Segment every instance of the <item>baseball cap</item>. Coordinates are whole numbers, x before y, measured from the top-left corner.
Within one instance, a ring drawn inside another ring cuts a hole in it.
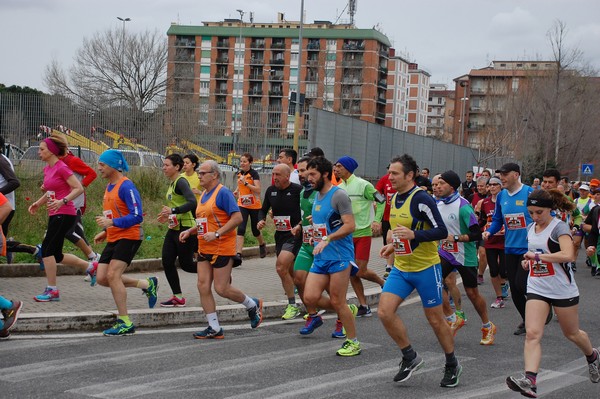
[[[503,165],[502,166],[502,167],[496,170],[496,173],[507,173],[513,171],[514,171],[520,174],[520,167],[518,164],[514,163],[507,163]]]
[[[584,184],[582,184],[579,188],[579,190],[583,190],[590,191],[590,187],[588,185]]]

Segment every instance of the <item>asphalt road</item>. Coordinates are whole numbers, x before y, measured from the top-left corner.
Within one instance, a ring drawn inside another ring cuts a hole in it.
[[[392,398],[521,398],[505,386],[505,377],[522,371],[523,338],[512,335],[518,316],[511,303],[504,309],[490,309],[490,317],[498,326],[496,345],[489,347],[479,346],[480,323],[468,299],[463,297],[468,321],[456,337],[456,353],[464,368],[459,387],[448,390],[439,386],[443,371],[443,354],[423,315],[418,298],[412,298],[399,311],[408,326],[414,347],[426,361],[424,367],[405,383],[399,384],[392,381],[398,367],[400,352],[388,337],[376,316],[357,320],[359,336],[363,349],[362,355],[351,358],[341,358],[334,355],[342,341],[329,338],[335,321],[330,318],[312,336],[302,337],[297,333],[303,322],[268,321],[256,330],[250,330],[246,323],[225,326],[225,340],[201,341],[192,339],[192,332],[200,328],[147,329],[129,337],[103,337],[96,333],[68,334],[15,334],[12,339],[0,341],[0,398],[128,398],[141,397],[164,398]],[[600,385],[589,382],[586,362],[576,347],[562,336],[557,321],[552,321],[544,335],[542,367],[538,379],[539,395],[546,398],[600,398]],[[600,288],[600,281],[591,277],[581,262],[577,280],[582,294],[580,308],[581,328],[588,332],[595,346],[600,346],[600,321],[597,313],[596,294]],[[481,287],[488,303],[493,299],[491,287],[489,281]]]

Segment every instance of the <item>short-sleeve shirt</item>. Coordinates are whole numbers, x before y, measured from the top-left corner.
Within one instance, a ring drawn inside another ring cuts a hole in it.
[[[66,197],[72,190],[67,181],[73,173],[67,166],[65,163],[60,160],[52,166],[48,165],[44,167],[44,175],[43,184],[47,193],[53,191],[56,199],[60,200]],[[60,215],[58,214],[71,215],[76,215],[77,213],[76,209],[74,206],[73,201],[69,201],[66,205],[62,205],[58,210],[48,210],[49,216]]]

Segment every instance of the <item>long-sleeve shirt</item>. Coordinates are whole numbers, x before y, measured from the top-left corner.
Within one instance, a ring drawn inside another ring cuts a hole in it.
[[[351,175],[348,179],[343,181],[338,186],[346,191],[351,200],[356,226],[353,237],[367,237],[372,236],[371,224],[374,220],[381,221],[385,207],[385,203],[377,203],[375,216],[373,213],[373,204],[377,191],[371,183],[355,175]]]

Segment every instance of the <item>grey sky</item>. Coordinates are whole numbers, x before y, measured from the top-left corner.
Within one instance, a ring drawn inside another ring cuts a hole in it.
[[[357,0],[356,24],[361,29],[375,26],[390,38],[395,48],[432,74],[431,82],[447,83],[474,68],[484,67],[492,60],[551,58],[551,50],[546,35],[554,20],[560,19],[566,23],[569,31],[566,44],[578,46],[584,53],[586,61],[596,69],[600,68],[600,3],[596,0],[441,0],[423,1],[384,0]],[[202,21],[217,21],[226,18],[239,18],[236,10],[253,11],[255,23],[276,21],[277,12],[284,12],[286,20],[299,20],[301,0],[104,0],[100,1],[78,0],[0,0],[0,55],[0,83],[34,87],[46,91],[43,81],[44,70],[54,56],[65,66],[69,66],[84,37],[91,37],[95,31],[122,27],[116,16],[132,18],[125,24],[128,31],[158,30],[165,33],[172,22],[189,25],[201,25]],[[306,20],[336,20],[341,13],[341,20],[348,20],[348,14],[342,11],[348,2],[344,0],[305,0]]]

